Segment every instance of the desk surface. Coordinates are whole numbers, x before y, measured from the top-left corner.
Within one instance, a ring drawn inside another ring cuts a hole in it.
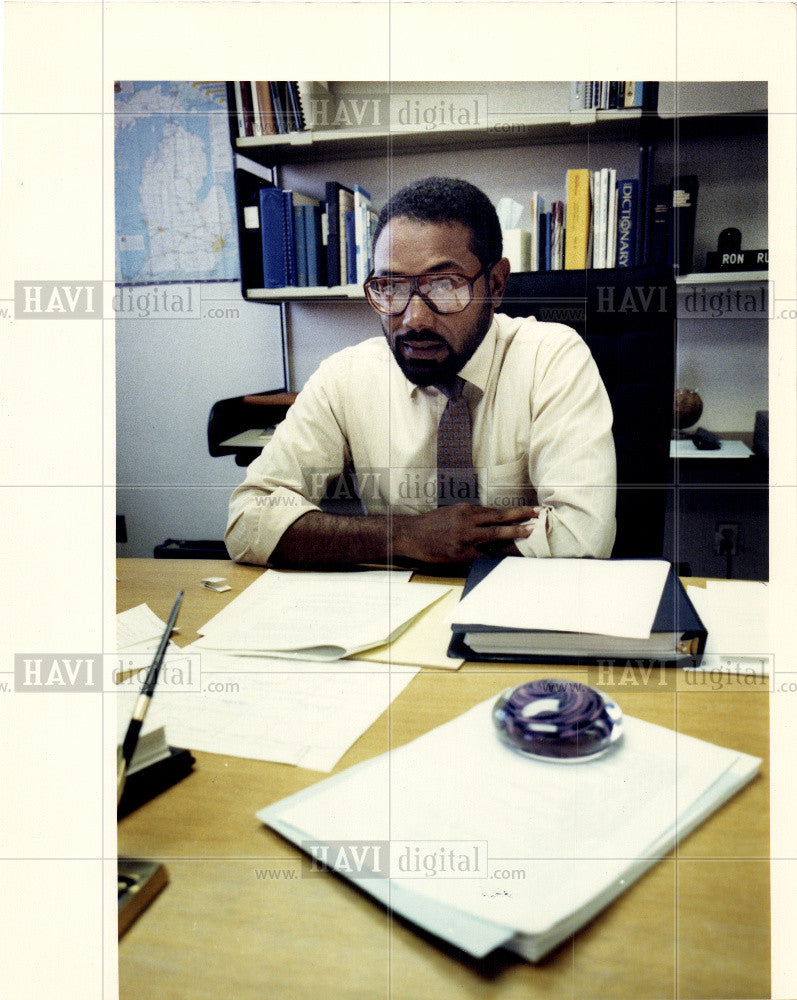
[[[535,967],[501,951],[479,963],[395,918],[336,875],[301,878],[300,852],[255,819],[255,811],[325,777],[319,773],[285,765],[198,753],[195,773],[118,824],[119,854],[164,860],[171,883],[119,943],[120,998],[155,996],[177,1000],[350,998],[354,1000],[422,1000],[489,997],[558,1000],[769,997],[769,904],[768,689],[728,677],[722,686],[690,683],[682,672],[598,675],[583,670],[507,665],[465,664],[458,672],[423,670],[340,762],[337,771],[405,743],[524,678],[553,674],[596,683],[615,694],[627,713],[764,758],[761,775],[577,935]],[[262,570],[223,562],[184,560],[121,560],[117,566],[119,611],[145,601],[165,620],[178,588],[185,588],[178,641],[181,646],[195,638],[195,630],[253,580]],[[209,575],[226,576],[233,591],[216,595],[198,582]]]

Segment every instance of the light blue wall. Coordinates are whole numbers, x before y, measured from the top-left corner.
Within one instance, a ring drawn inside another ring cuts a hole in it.
[[[279,307],[244,302],[238,283],[180,285],[180,289],[191,289],[194,318],[157,319],[136,315],[116,316],[117,428],[117,513],[125,516],[129,542],[117,546],[120,556],[151,556],[155,545],[169,538],[222,538],[229,494],[245,473],[231,458],[212,458],[208,452],[206,431],[209,412],[216,400],[284,387]],[[124,290],[134,295],[168,296],[175,286],[143,286]]]

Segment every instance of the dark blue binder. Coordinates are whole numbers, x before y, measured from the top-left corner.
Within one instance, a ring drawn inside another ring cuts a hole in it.
[[[683,643],[695,640],[696,650],[693,655],[677,657],[673,648],[673,659],[664,659],[658,654],[652,657],[641,656],[636,653],[621,657],[603,654],[598,651],[592,656],[559,656],[544,652],[537,654],[531,650],[527,653],[476,653],[465,641],[465,634],[478,632],[491,633],[499,632],[529,635],[529,631],[465,623],[452,624],[452,637],[448,650],[448,656],[486,662],[518,662],[577,665],[600,664],[604,665],[653,662],[661,666],[693,667],[699,665],[705,647],[707,632],[672,565],[665,582],[660,604],[651,631],[680,633]],[[463,598],[502,561],[495,558],[481,558],[474,561],[463,591]]]

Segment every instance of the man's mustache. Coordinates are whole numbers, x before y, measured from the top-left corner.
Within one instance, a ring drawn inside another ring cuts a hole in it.
[[[397,336],[395,341],[396,345],[403,343],[432,342],[448,348],[448,344],[440,335],[428,330],[423,329],[416,331],[411,331]]]

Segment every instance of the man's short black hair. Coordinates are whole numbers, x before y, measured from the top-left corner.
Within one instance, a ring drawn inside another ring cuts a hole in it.
[[[403,216],[417,221],[436,223],[460,222],[471,231],[471,249],[484,268],[495,263],[503,257],[502,234],[496,210],[487,196],[471,183],[459,179],[442,177],[428,177],[402,188],[388,201],[379,214],[374,236],[374,245],[386,224],[394,217]]]

